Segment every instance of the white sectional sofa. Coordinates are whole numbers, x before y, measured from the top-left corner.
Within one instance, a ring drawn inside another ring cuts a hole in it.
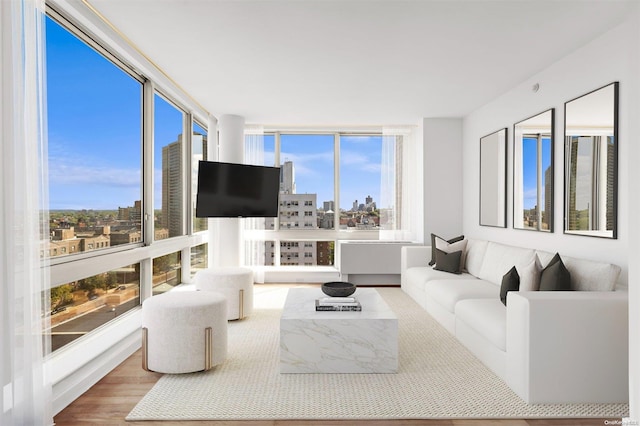
[[[404,246],[401,253],[401,287],[408,294],[487,366],[501,378],[527,403],[611,403],[628,401],[628,299],[626,291],[614,291],[621,268],[615,265],[561,256],[563,263],[571,274],[572,291],[530,291],[508,292],[506,306],[499,298],[502,276],[514,266],[519,270],[531,264],[537,257],[544,268],[554,254],[537,250],[515,247],[489,241],[468,239],[464,272],[458,275],[433,269],[428,263],[431,259],[431,246]]]

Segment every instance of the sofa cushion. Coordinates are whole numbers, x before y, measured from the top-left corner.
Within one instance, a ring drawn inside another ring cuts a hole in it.
[[[427,282],[425,286],[425,293],[447,310],[452,313],[454,312],[456,303],[462,300],[473,298],[491,298],[496,299],[500,304],[499,295],[499,287],[489,282],[471,277],[467,274],[462,274],[461,277],[467,276],[467,279],[458,279],[454,280],[448,279],[438,279]]]
[[[540,279],[540,284],[539,291],[568,291],[572,290],[571,281],[571,274],[566,268],[559,254],[556,254],[546,267],[542,271]]]
[[[469,299],[460,301],[456,306],[455,311],[456,321],[462,321],[468,326],[501,350],[506,351],[506,308],[498,298],[492,299]]]
[[[474,277],[466,273],[460,274],[453,274],[446,272],[438,271],[429,266],[423,267],[412,267],[405,270],[404,274],[405,280],[403,281],[410,283],[424,291],[426,283],[432,280],[441,279],[457,280],[458,279],[475,279]]]
[[[436,238],[439,238],[444,240],[445,239],[435,234],[431,233],[431,259],[429,263],[430,266],[433,266],[436,262]],[[462,235],[446,240],[449,243],[454,243],[458,241],[460,241],[464,239],[464,235]]]
[[[560,255],[565,266],[571,275],[571,289],[579,291],[613,291],[621,270],[619,266],[603,262],[581,259]],[[538,250],[537,253],[542,265],[546,266],[553,257],[553,253]]]
[[[466,256],[465,254],[466,250],[467,240],[462,240],[450,243],[438,237],[435,238],[436,246],[436,259],[438,255],[438,250],[442,251],[446,253],[452,253],[460,251],[460,255],[461,254],[459,263],[458,272],[462,271]],[[437,258],[436,260],[436,266],[437,264]]]
[[[493,283],[498,286],[500,285],[503,275],[513,267],[520,268],[525,267],[534,259],[535,253],[534,249],[521,248],[493,242],[488,242],[481,269],[478,277]]]
[[[519,291],[538,291],[540,284],[540,277],[543,268],[537,254],[532,261],[527,265],[523,267],[517,268],[520,279],[520,284]]]
[[[479,276],[480,271],[488,243],[489,242],[485,240],[467,239],[466,255],[465,264],[463,270],[477,277]]]
[[[436,263],[434,267],[435,270],[459,274],[461,273],[461,259],[462,251],[448,252],[438,249],[436,249]]]
[[[507,302],[507,293],[511,291],[518,291],[520,286],[520,277],[517,270],[515,266],[514,266],[503,276],[500,289],[500,299],[505,306]]]

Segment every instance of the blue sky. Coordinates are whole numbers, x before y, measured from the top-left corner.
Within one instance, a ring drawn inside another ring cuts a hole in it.
[[[134,201],[141,199],[141,132],[142,85],[80,41],[47,17],[47,105],[48,113],[50,208],[54,210],[63,209],[113,209],[133,205]],[[289,160],[294,162],[298,193],[316,193],[319,207],[325,201],[333,200],[333,135],[282,135],[281,161]],[[366,196],[370,195],[379,202],[380,176],[381,137],[344,137],[341,142],[341,208],[350,209],[354,200],[363,203]],[[182,131],[181,112],[156,94],[154,133],[156,144],[154,155],[156,181],[154,187],[156,209],[161,207],[161,147],[175,141]],[[273,138],[266,137],[265,161],[273,165]]]
[[[48,116],[50,205],[51,209],[114,209],[120,206],[131,206],[135,200],[140,199],[141,169],[141,130],[140,125],[142,85],[112,65],[47,17],[47,112]]]
[[[522,149],[523,155],[523,188],[524,200],[523,207],[526,209],[532,209],[537,203],[537,183],[537,139],[533,138],[524,137]],[[542,178],[543,191],[542,203],[544,207],[544,190],[545,180],[544,171],[551,163],[551,158],[550,139],[543,139],[543,146],[542,159],[543,163]]]

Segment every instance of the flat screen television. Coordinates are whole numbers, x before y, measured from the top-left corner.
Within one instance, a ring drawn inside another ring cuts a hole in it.
[[[199,161],[198,182],[196,204],[196,217],[276,217],[278,213],[278,199],[280,179],[280,169],[276,167],[271,167],[219,162]]]

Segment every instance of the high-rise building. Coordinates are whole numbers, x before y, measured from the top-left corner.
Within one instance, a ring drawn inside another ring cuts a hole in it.
[[[141,200],[136,200],[133,207],[130,206],[126,207],[118,207],[118,220],[120,221],[141,222],[141,215],[142,211],[141,206]]]
[[[553,200],[553,169],[550,165],[544,172],[545,179],[544,206],[544,210],[542,214],[542,229],[546,230],[550,230],[552,226],[553,222],[553,210],[552,206]]]
[[[192,194],[194,194],[192,202],[193,216],[192,218],[193,222],[193,228],[194,232],[206,230],[208,226],[208,219],[201,217],[202,218],[195,217],[196,197],[195,195],[197,191],[197,165],[198,161],[208,159],[207,135],[203,135],[199,133],[195,132],[192,135],[192,159],[193,163],[192,170],[193,172],[191,186],[192,184]]]
[[[615,173],[616,169],[615,164],[615,141],[613,140],[613,136],[607,136],[606,147],[607,145],[606,153],[607,157],[606,162],[607,166],[606,173],[606,230],[613,231],[616,217],[614,196],[615,186]]]
[[[162,204],[161,227],[167,229],[170,237],[182,235],[183,231],[182,222],[183,207],[182,162],[182,135],[178,135],[178,140],[167,145],[162,148]]]
[[[292,161],[286,161],[280,168],[279,222],[280,229],[294,229],[301,230],[318,228],[317,203],[317,194],[296,194],[295,169]],[[280,242],[280,264],[284,266],[301,265],[317,265],[316,242]],[[275,248],[270,244],[265,244],[265,264],[269,264],[275,256]],[[267,218],[266,223],[267,229],[275,227],[273,219]]]
[[[292,161],[285,161],[285,163],[281,166],[280,171],[280,194],[296,194],[295,171],[294,166]]]

